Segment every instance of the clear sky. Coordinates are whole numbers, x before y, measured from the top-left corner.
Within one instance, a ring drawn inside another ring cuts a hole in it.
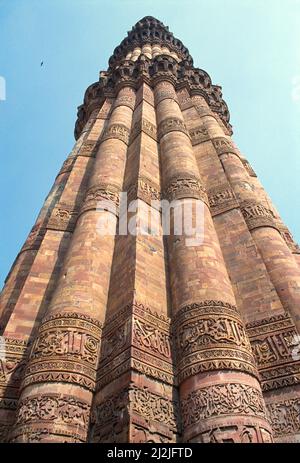
[[[234,131],[234,139],[243,153],[251,163],[296,240],[300,242],[299,216],[300,172],[300,0],[29,0],[0,0],[0,74],[6,81],[6,100],[0,102],[1,203],[0,234],[0,287],[14,259],[27,236],[62,164],[74,144],[73,133],[77,108],[82,102],[85,89],[98,78],[98,71],[107,69],[107,62],[114,49],[138,20],[147,15],[155,16],[169,26],[170,30],[188,47],[196,66],[205,69],[210,75],[214,83],[223,86],[223,96],[229,107]],[[0,76],[0,100],[3,93],[3,80]]]

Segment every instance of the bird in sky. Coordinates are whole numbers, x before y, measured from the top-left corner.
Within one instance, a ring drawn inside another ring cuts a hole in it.
[[[41,61],[40,66],[43,66],[43,61]]]

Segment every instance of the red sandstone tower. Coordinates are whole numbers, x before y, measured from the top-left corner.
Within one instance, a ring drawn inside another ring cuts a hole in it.
[[[87,89],[83,104],[79,109],[75,132],[76,144],[64,163],[34,225],[7,278],[1,295],[0,392],[0,441],[16,442],[300,442],[300,358],[299,345],[300,319],[300,251],[248,162],[233,142],[228,110],[219,86],[213,85],[207,73],[195,67],[187,49],[161,22],[152,17],[145,17],[135,25],[110,58],[108,72],[100,72],[100,79]],[[161,199],[183,206],[188,203],[202,205],[203,238],[200,244],[188,245],[185,231],[178,235],[172,226],[168,236],[162,233],[161,208],[154,205]],[[104,218],[118,231],[121,217],[138,219],[141,229],[146,227],[148,211],[157,219],[159,233],[132,233],[100,234],[98,224]],[[121,211],[119,192],[127,192],[128,201],[135,201],[136,209]]]

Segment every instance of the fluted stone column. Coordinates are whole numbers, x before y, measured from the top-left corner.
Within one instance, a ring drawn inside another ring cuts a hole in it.
[[[160,75],[154,89],[161,159],[162,181],[164,197],[181,205],[199,200],[203,202],[204,224],[203,243],[189,247],[186,234],[179,235],[171,234],[168,240],[168,246],[172,304],[172,317],[176,336],[178,378],[180,390],[184,442],[219,442],[268,441],[272,440],[270,427],[266,419],[265,408],[249,341],[245,331],[228,276],[208,206],[206,194],[204,190],[190,141],[171,80]]]
[[[101,136],[101,144],[97,154],[93,171],[68,252],[65,259],[58,286],[49,307],[46,317],[42,323],[32,349],[23,384],[22,391],[17,413],[17,421],[11,437],[14,442],[31,441],[37,433],[41,440],[46,442],[75,441],[86,441],[89,421],[90,409],[95,382],[96,368],[98,360],[102,321],[105,315],[114,242],[114,235],[101,235],[98,228],[100,216],[116,226],[117,214],[118,194],[122,186],[130,127],[135,100],[135,91],[129,87],[124,86],[118,93],[110,119]],[[97,202],[108,199],[107,208],[97,208]]]

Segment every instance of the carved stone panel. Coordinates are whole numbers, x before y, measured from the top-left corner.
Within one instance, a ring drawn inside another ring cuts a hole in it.
[[[210,140],[210,137],[208,132],[204,125],[197,127],[189,130],[189,133],[191,140],[193,146],[204,142]]]
[[[99,322],[87,316],[76,313],[64,313],[52,315],[45,319],[40,328],[38,336],[33,345],[28,365],[26,369],[23,386],[27,386],[34,383],[59,381],[63,382],[76,383],[88,389],[93,390],[95,386],[96,370],[100,346],[101,326]]]
[[[170,201],[187,198],[192,198],[201,200],[207,204],[208,202],[206,191],[204,187],[201,183],[198,177],[190,177],[188,178],[183,176],[170,180],[163,193],[163,197]]]
[[[246,202],[241,205],[241,211],[243,215],[248,226],[249,230],[252,230],[259,227],[272,227],[278,229],[275,220],[275,216],[273,212],[260,203],[250,202]]]
[[[251,343],[252,348],[259,371],[262,389],[266,391],[300,383],[300,339],[295,326],[288,313],[276,316],[247,324],[247,330]]]
[[[72,232],[75,226],[78,214],[78,210],[71,205],[64,203],[58,203],[54,208],[49,219],[47,226],[48,229],[64,231],[68,231]]]
[[[212,188],[208,190],[208,194],[209,204],[212,216],[215,216],[219,214],[230,210],[239,207],[239,204],[232,189],[228,183]]]
[[[130,131],[125,125],[121,124],[113,124],[109,126],[109,127],[105,129],[101,139],[102,142],[109,139],[117,139],[122,141],[126,144],[128,145],[129,141],[129,137]]]
[[[176,335],[178,377],[180,382],[189,377],[204,371],[228,369],[242,371],[258,375],[255,365],[250,343],[239,313],[235,306],[220,301],[205,301],[198,303],[194,303],[181,309],[177,314],[174,322]]]

